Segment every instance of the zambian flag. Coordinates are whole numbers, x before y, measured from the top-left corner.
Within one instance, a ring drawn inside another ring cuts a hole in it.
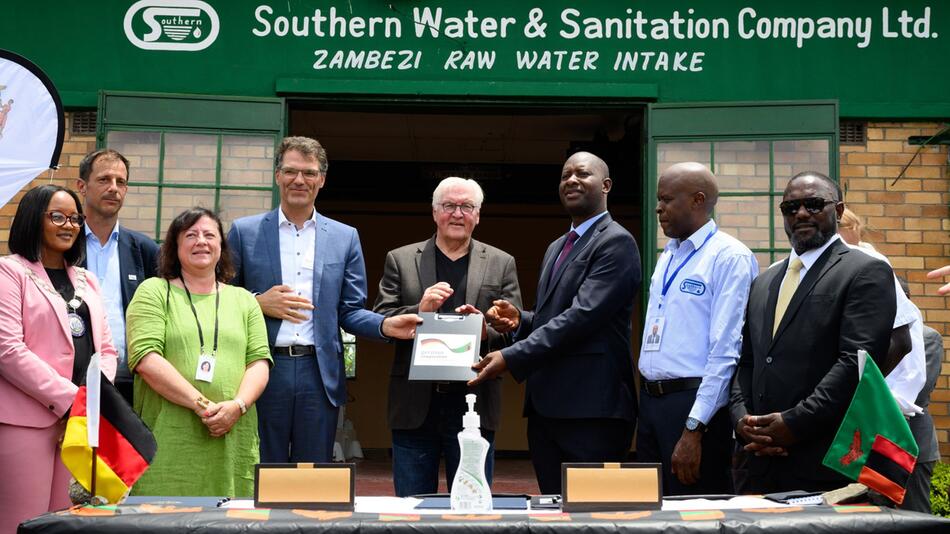
[[[865,351],[858,351],[859,382],[852,400],[834,440],[823,460],[824,465],[879,492],[898,504],[903,502],[907,482],[914,467],[919,450],[908,424],[877,366]]]
[[[93,447],[96,447],[96,495],[103,497],[110,503],[117,503],[129,490],[148,467],[155,455],[157,446],[153,435],[142,421],[132,410],[112,383],[101,374],[98,365],[98,355],[94,355],[85,384],[79,388],[71,410],[62,446],[61,457],[64,464],[78,482],[87,490],[91,490],[92,464]]]

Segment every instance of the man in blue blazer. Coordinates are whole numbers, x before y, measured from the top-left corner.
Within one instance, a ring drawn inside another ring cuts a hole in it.
[[[387,318],[363,308],[367,294],[364,262],[358,235],[355,229],[319,214],[315,209],[315,200],[325,181],[328,164],[326,152],[318,141],[303,137],[288,137],[283,140],[276,155],[275,179],[280,193],[280,207],[270,212],[235,220],[228,235],[237,273],[233,282],[255,294],[264,314],[274,363],[266,389],[257,402],[262,463],[285,462],[327,462],[331,460],[339,408],[347,399],[340,327],[353,334],[380,339],[391,338],[410,339],[420,318],[412,313]]]
[[[607,197],[612,185],[606,162],[591,153],[579,152],[571,156],[563,166],[559,189],[560,201],[572,219],[571,232],[552,242],[544,256],[534,312],[521,311],[505,300],[497,300],[485,316],[498,332],[514,331],[515,344],[489,354],[473,367],[480,373],[469,385],[474,385],[508,370],[517,381],[527,381],[524,414],[528,419],[528,446],[542,494],[561,494],[561,462],[619,462],[627,457],[637,416],[631,346],[631,316],[641,280],[640,256],[633,236],[607,213]]]
[[[154,240],[145,235],[126,228],[120,228],[118,217],[128,190],[129,160],[113,149],[101,149],[88,154],[80,164],[76,187],[83,200],[83,209],[86,220],[84,229],[86,234],[86,256],[80,265],[96,274],[101,288],[114,344],[119,354],[115,382],[116,387],[131,406],[133,400],[133,381],[127,365],[125,334],[125,312],[139,284],[146,279],[156,275],[158,247]]]

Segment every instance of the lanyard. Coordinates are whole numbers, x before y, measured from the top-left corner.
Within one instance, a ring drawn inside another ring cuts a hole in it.
[[[202,329],[196,309],[193,303],[191,294],[187,287],[183,277],[181,277],[182,283],[188,297],[190,306],[196,321],[199,337],[199,341],[201,354],[205,354],[205,347]],[[220,293],[217,280],[215,286],[215,315],[213,337],[213,349],[210,356],[215,357],[218,346],[218,314],[220,299]]]
[[[700,246],[693,250],[679,266],[675,270],[670,278],[668,280],[669,267],[673,260],[673,253],[670,257],[665,269],[663,279],[663,285],[661,294],[661,298],[665,298],[666,294],[679,273],[683,268],[693,257],[713,236],[718,230],[718,228],[714,228],[707,236]]]

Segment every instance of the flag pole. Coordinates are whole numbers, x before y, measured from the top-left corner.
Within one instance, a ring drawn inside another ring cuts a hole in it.
[[[86,401],[87,423],[87,441],[92,451],[90,490],[92,497],[92,503],[96,504],[96,476],[97,452],[99,441],[101,390],[100,354],[96,352],[91,357],[87,371],[86,379],[87,393]]]
[[[91,504],[96,505],[96,475],[97,453],[97,447],[92,447],[91,477],[90,489],[91,497]]]

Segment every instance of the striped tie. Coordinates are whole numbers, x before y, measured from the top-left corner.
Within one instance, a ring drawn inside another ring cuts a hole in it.
[[[799,284],[799,274],[803,264],[800,259],[796,257],[795,259],[791,260],[782,283],[776,305],[773,327],[773,338],[786,311],[790,301],[796,290]]]

